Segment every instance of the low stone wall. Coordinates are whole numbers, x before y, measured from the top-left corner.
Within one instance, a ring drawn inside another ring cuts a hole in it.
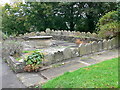
[[[14,57],[10,56],[9,55],[9,59],[7,59],[7,62],[8,64],[15,73],[25,72],[24,71],[23,69],[25,65],[25,62],[22,62],[16,61]]]
[[[99,42],[93,41],[92,43],[82,44],[78,47],[76,48],[72,47],[74,48],[67,48],[62,51],[55,52],[54,54],[50,54],[45,56],[45,61],[43,61],[44,66],[45,65],[49,65],[57,62],[65,61],[64,60],[72,58],[86,55],[91,54],[102,51],[106,50],[110,50],[114,48],[118,48],[119,46],[118,41],[114,38],[112,39],[100,41]]]
[[[65,30],[54,30],[46,29],[44,33],[44,31],[40,32],[35,32],[37,33],[33,32],[24,34],[24,37],[34,36],[38,35],[37,36],[41,35],[42,36],[48,35],[61,37],[59,36],[63,36],[62,37],[68,36],[72,38],[73,37],[87,38],[85,37],[94,38],[98,38],[98,35],[95,33],[94,33],[86,32],[88,33],[84,32],[75,31],[71,31],[67,30],[69,31]],[[20,36],[22,36],[21,34]],[[62,39],[61,38],[61,40],[62,40]]]
[[[45,56],[45,57],[42,63],[46,66],[49,65],[59,62],[72,58],[78,57],[86,55],[91,54],[105,50],[110,50],[114,48],[118,48],[120,45],[119,45],[117,40],[114,38],[112,39],[100,41],[99,42],[93,41],[92,43],[82,44],[78,47],[74,47],[66,48],[63,50],[55,52],[50,54],[50,53],[46,55]],[[8,63],[16,73],[21,72],[25,71],[23,69],[23,68],[25,64],[23,63],[25,62],[20,62],[16,61],[13,57],[10,56],[10,59],[7,60]]]

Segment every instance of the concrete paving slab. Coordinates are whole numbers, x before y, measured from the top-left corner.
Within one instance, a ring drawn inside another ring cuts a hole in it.
[[[86,59],[80,59],[80,61],[82,61],[89,64],[89,65],[97,63],[98,61],[92,58],[88,58]]]
[[[25,88],[25,85],[22,84],[21,81],[20,82],[16,76],[16,74],[10,69],[11,68],[6,65],[8,64],[3,61],[2,64],[2,79],[1,77],[2,81],[2,88]]]
[[[41,74],[46,77],[48,78],[46,79],[50,79],[56,77],[65,73],[66,72],[70,72],[78,69],[87,65],[80,63],[76,62],[72,62],[67,64],[66,64],[56,68],[52,68],[44,71],[41,71]]]
[[[17,74],[17,77],[21,80],[24,85],[28,87],[32,86],[37,85],[46,81],[46,80],[42,78],[44,77],[42,77],[36,73],[21,73]]]
[[[93,55],[92,54],[91,58],[94,59],[99,62],[110,59],[115,58],[119,57],[118,56],[118,50],[116,49],[114,50],[109,50],[105,52],[100,54],[101,53]]]

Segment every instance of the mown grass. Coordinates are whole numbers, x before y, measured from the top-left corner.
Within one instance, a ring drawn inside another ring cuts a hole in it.
[[[104,61],[100,63],[90,66],[89,66],[82,68],[79,69],[73,72],[67,72],[64,74],[52,80],[50,80],[46,83],[43,86],[42,84],[42,88],[117,88],[118,86],[118,59],[120,59],[120,56],[119,58],[115,58],[110,60]]]

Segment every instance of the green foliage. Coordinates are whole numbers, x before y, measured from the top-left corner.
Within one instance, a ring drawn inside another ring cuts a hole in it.
[[[103,3],[93,2],[55,2],[27,2],[26,4],[18,3],[11,5],[7,4],[3,7],[2,20],[3,32],[6,34],[11,35],[15,35],[27,33],[32,32],[43,31],[47,28],[59,30],[69,30],[73,31],[74,30],[84,32],[82,31],[87,32],[87,31],[92,32],[95,30],[95,26],[99,18],[107,12],[112,10],[116,10],[117,8],[117,3],[112,2],[106,3],[108,2]]]
[[[24,69],[24,70],[29,72],[33,71],[37,71],[40,67],[42,63],[43,58],[44,60],[44,55],[41,53],[36,51],[31,55],[29,55],[25,61],[26,65]]]
[[[104,61],[100,63],[93,65],[82,68],[79,69],[73,72],[69,72],[65,73],[62,75],[51,80],[50,80],[46,83],[42,85],[42,88],[118,88],[118,59],[120,59],[120,56],[119,58],[115,58],[110,60]]]
[[[1,37],[0,38],[2,38],[4,40],[8,38],[7,34],[6,36],[1,30],[0,32],[0,36],[3,36]]]
[[[103,17],[99,19],[99,21],[97,25],[99,32],[98,32],[100,37],[104,38],[108,37],[112,37],[116,35],[117,32],[118,34],[119,30],[118,30],[120,27],[120,22],[118,20],[118,11],[112,11],[107,13],[103,16],[101,16]]]

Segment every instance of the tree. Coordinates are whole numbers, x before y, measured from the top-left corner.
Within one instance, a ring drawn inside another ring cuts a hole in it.
[[[120,32],[119,27],[120,29],[120,22],[118,22],[118,11],[111,11],[107,13],[103,16],[102,17],[101,19],[100,17],[98,24],[97,24],[99,32],[99,36],[103,38],[107,38],[112,37],[118,35],[116,34]]]

